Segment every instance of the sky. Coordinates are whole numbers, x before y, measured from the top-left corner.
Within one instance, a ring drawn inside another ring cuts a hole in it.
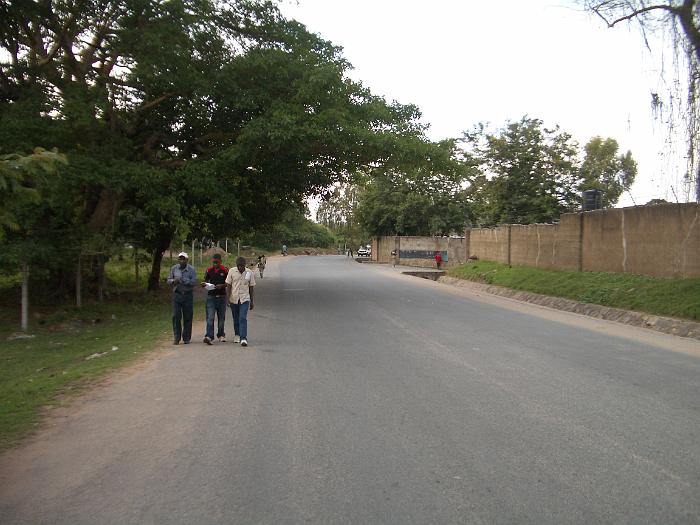
[[[644,204],[653,198],[684,201],[677,165],[684,164],[683,158],[671,160],[663,154],[667,130],[652,117],[651,93],[660,89],[659,58],[647,50],[637,29],[621,25],[612,30],[568,0],[369,0],[282,0],[281,11],[345,50],[344,55],[354,67],[349,76],[389,100],[416,104],[423,114],[422,121],[430,125],[428,136],[434,140],[459,136],[481,121],[497,128],[525,116],[542,119],[547,126],[557,125],[574,136],[582,147],[594,135],[616,138],[623,151],[631,150],[640,171],[629,195],[624,195],[619,205]]]

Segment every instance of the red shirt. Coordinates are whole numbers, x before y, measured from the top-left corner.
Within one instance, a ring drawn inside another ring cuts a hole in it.
[[[228,270],[224,265],[215,265],[208,268],[205,274],[205,282],[217,285],[225,284]],[[225,287],[207,291],[209,296],[225,296],[226,292]]]

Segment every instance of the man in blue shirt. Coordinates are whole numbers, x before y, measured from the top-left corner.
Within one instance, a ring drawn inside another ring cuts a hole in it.
[[[193,307],[193,290],[197,283],[197,278],[195,269],[188,262],[188,254],[182,251],[178,256],[179,264],[173,266],[167,279],[167,283],[173,288],[173,297],[172,301],[173,309],[173,321],[174,343],[175,345],[179,344],[181,339],[186,345],[190,343],[192,331]]]

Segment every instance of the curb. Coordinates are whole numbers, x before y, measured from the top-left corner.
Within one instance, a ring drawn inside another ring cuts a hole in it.
[[[555,309],[585,315],[591,317],[649,329],[672,335],[700,340],[700,323],[621,309],[586,303],[529,292],[515,290],[499,286],[483,284],[448,276],[442,276],[437,279],[438,282],[448,285],[465,288],[470,288],[474,290]]]

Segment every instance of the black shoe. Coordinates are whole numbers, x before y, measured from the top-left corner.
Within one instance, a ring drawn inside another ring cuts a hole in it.
[[[173,341],[173,345],[179,345],[180,343],[180,339],[176,339]]]
[[[204,337],[203,342],[208,345],[212,345],[212,342],[210,338],[208,337]]]
[[[185,344],[190,344],[190,340],[186,340],[182,342]]]

